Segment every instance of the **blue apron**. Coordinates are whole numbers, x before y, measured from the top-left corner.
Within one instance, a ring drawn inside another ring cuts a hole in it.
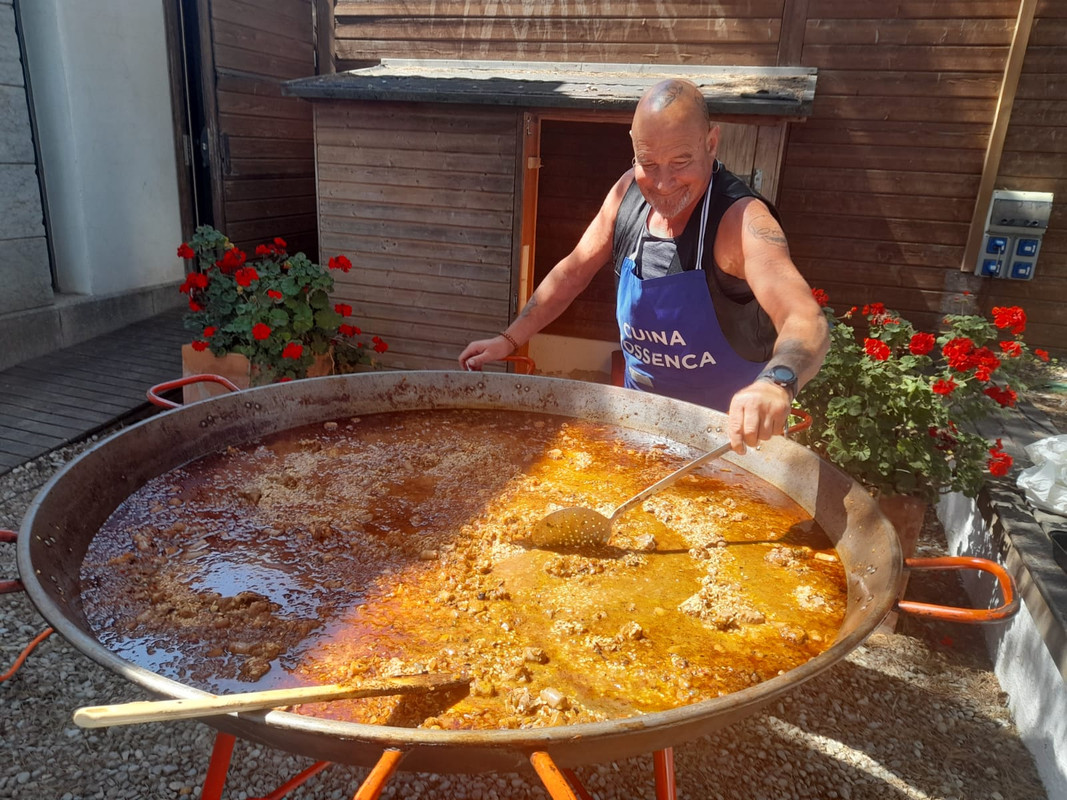
[[[703,270],[704,237],[711,193],[709,185],[703,206],[695,269],[645,280],[640,277],[639,264],[647,220],[643,223],[634,252],[622,262],[616,313],[625,365],[625,387],[664,395],[727,412],[733,394],[756,379],[765,366],[765,362],[751,362],[738,355],[729,344],[720,326]]]

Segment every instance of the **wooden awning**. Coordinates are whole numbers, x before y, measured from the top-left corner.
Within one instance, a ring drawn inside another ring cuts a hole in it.
[[[379,64],[355,70],[293,80],[283,84],[284,93],[310,99],[342,99],[470,104],[551,108],[632,110],[643,93],[654,84],[669,77],[685,77],[698,85],[707,99],[711,114],[809,117],[814,99],[817,69],[801,67],[726,67],[629,64],[383,59]]]

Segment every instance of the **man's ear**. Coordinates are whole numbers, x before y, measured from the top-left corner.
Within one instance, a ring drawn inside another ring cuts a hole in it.
[[[706,145],[709,156],[713,158],[717,155],[717,150],[720,137],[720,127],[716,124],[712,124],[709,129],[706,139]]]

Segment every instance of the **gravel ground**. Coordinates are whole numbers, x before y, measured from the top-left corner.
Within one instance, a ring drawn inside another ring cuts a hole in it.
[[[792,798],[841,798],[845,800],[1039,800],[1047,796],[1017,732],[976,630],[903,618],[896,634],[874,634],[848,658],[761,713],[706,738],[675,746],[678,797],[696,800],[786,800]],[[35,651],[15,677],[0,686],[0,740],[5,748],[0,770],[0,798],[150,798],[199,797],[213,739],[213,729],[191,721],[85,731],[74,726],[70,715],[78,706],[144,699],[137,688],[102,669],[54,635]],[[457,776],[399,773],[387,787],[384,797],[473,800],[541,798],[548,796],[532,774]],[[243,800],[268,794],[311,761],[239,741],[224,796]],[[0,477],[0,527],[16,530],[33,495],[57,467],[86,447],[87,443],[62,449]],[[655,797],[650,756],[576,770],[594,799]],[[46,625],[23,595],[0,595],[0,671],[5,671],[27,642]],[[350,798],[367,772],[361,769],[333,766],[290,794],[291,798]],[[913,575],[908,596],[950,601],[961,596],[954,577],[931,578]],[[931,514],[918,549],[926,556],[944,552],[943,536]],[[0,547],[0,578],[14,576],[14,547]]]

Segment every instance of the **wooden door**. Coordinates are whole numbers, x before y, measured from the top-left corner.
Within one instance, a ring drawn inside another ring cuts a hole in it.
[[[204,166],[199,192],[198,223],[213,224],[244,249],[280,236],[286,240],[290,252],[302,251],[317,258],[317,238],[312,105],[306,100],[283,96],[282,85],[286,80],[317,74],[315,19],[311,0],[181,0],[187,30],[193,29],[185,52],[196,84],[190,88],[194,159]]]

